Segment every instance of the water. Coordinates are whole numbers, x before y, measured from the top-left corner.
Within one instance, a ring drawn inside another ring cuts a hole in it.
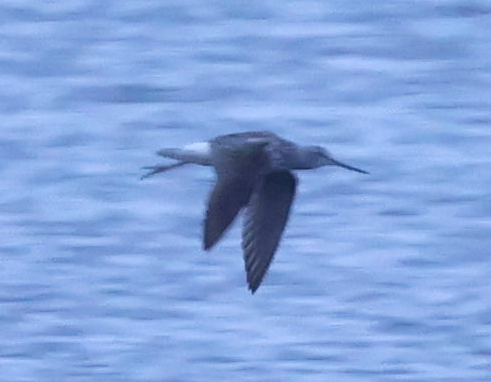
[[[491,69],[491,3],[485,0],[352,2],[338,1],[104,1],[35,2],[6,0],[0,6],[0,112],[2,116],[0,142],[0,372],[4,381],[261,381],[489,381],[491,377],[490,239]],[[372,172],[367,177],[337,168],[301,173],[299,192],[286,234],[265,282],[254,297],[247,292],[240,250],[240,223],[235,226],[211,254],[201,251],[201,221],[214,174],[207,168],[189,166],[140,183],[141,167],[159,162],[153,153],[164,146],[177,146],[221,134],[266,128],[297,142],[326,145],[338,159]]]

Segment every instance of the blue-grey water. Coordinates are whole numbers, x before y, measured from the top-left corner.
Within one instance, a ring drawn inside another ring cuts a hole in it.
[[[485,0],[419,1],[271,0],[253,1],[201,0],[47,1],[3,0],[0,7],[0,380],[7,382],[82,381],[86,382],[301,381],[422,381],[491,381],[491,2]],[[301,173],[299,191],[285,236],[268,276],[255,296],[247,292],[240,247],[240,221],[210,254],[201,250],[202,216],[214,175],[208,167],[186,167],[140,182],[141,167],[161,162],[153,153],[161,147],[182,145],[226,133],[266,129],[301,143],[326,145],[338,159],[370,171],[369,176],[330,167]]]

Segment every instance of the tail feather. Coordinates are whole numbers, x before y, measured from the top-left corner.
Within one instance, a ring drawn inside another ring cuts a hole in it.
[[[191,163],[194,163],[207,166],[211,165],[211,158],[209,149],[203,146],[205,144],[193,145],[188,145],[181,149],[177,148],[166,148],[158,151],[157,155],[168,158]]]
[[[166,148],[158,151],[157,150],[157,155],[167,158],[178,160],[182,160],[185,153],[181,149],[173,148]]]

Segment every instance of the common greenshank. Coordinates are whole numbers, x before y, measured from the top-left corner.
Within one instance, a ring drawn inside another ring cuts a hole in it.
[[[207,142],[196,143],[179,148],[168,148],[158,151],[158,155],[176,160],[174,164],[145,167],[149,172],[142,176],[142,179],[161,172],[188,164],[196,164],[213,167],[217,175],[216,183],[209,198],[204,224],[203,248],[208,251],[215,245],[232,222],[240,210],[244,209],[245,214],[242,237],[242,245],[249,290],[253,293],[258,289],[271,263],[287,221],[298,181],[291,170],[300,170],[313,169],[329,165],[342,167],[356,172],[368,174],[363,170],[335,160],[327,150],[319,146],[301,146],[282,138],[271,132],[253,131],[219,136]]]

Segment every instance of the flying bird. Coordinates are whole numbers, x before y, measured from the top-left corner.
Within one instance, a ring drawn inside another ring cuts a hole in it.
[[[195,164],[214,167],[217,176],[216,182],[209,198],[204,223],[203,249],[209,250],[218,242],[239,212],[244,209],[244,219],[242,235],[242,246],[249,291],[253,293],[258,289],[270,265],[287,222],[297,185],[297,179],[291,170],[308,170],[331,165],[366,174],[364,170],[339,162],[323,147],[298,145],[267,131],[253,131],[219,136],[209,141],[190,144],[181,148],[166,148],[157,152],[159,156],[176,160],[174,164],[145,167],[148,171],[141,179],[175,168],[190,164]]]

